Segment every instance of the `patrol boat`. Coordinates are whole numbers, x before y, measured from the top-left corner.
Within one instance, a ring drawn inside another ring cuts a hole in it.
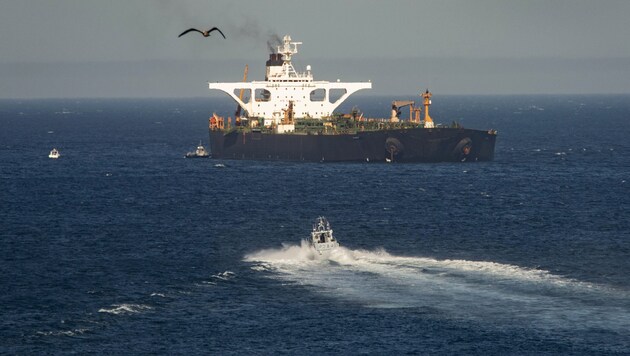
[[[349,114],[338,114],[334,110],[352,94],[360,90],[371,89],[372,82],[315,81],[309,64],[304,72],[297,72],[291,62],[302,42],[293,42],[290,36],[286,35],[275,53],[270,54],[266,67],[265,81],[246,82],[247,66],[243,82],[221,83],[209,83],[209,89],[222,91],[232,98],[238,105],[234,120],[213,114],[209,119],[210,152],[213,158],[227,159],[280,160],[323,162],[355,161],[360,162],[463,162],[488,161],[493,159],[497,132],[493,130],[480,130],[463,128],[458,124],[445,125],[435,124],[429,113],[432,95],[428,90],[421,94],[422,106],[416,106],[415,101],[397,100],[392,102],[391,118],[367,118],[356,110]],[[409,119],[402,119],[402,108],[409,107]]]
[[[48,156],[49,158],[53,159],[57,159],[61,156],[60,155],[59,151],[55,148],[53,148],[50,152]]]
[[[313,227],[311,234],[311,238],[309,243],[320,255],[327,251],[337,248],[339,244],[333,235],[333,230],[332,230],[328,221],[324,216],[320,216],[317,220]]]
[[[196,151],[192,152],[188,152],[185,156],[185,158],[207,158],[210,156],[206,149],[201,145],[201,141],[197,147]]]

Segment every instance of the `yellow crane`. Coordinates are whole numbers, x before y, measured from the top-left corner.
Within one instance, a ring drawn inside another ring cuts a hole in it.
[[[390,121],[394,122],[398,122],[401,114],[400,109],[406,106],[409,106],[410,114],[410,119],[408,120],[412,121],[413,119],[413,115],[412,115],[414,108],[414,101],[405,101],[397,100],[392,102],[392,115]]]
[[[235,117],[236,121],[240,123],[241,106],[238,104],[237,103],[237,108],[235,113]],[[248,73],[248,65],[245,65],[243,80],[243,82],[246,82]],[[239,99],[242,101],[244,93],[244,89],[242,88],[241,87],[239,95]]]
[[[412,122],[420,123],[420,114],[422,110],[421,108],[415,106],[415,101],[406,101],[398,100],[392,102],[392,112],[390,122],[398,122],[401,114],[400,109],[406,106],[409,106],[409,121]],[[423,99],[424,115],[424,128],[434,128],[434,123],[432,119],[429,115],[429,107],[431,104],[431,98],[432,94],[427,89],[425,93],[421,93],[420,95]]]

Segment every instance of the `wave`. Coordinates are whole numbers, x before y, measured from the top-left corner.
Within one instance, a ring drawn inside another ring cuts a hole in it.
[[[224,272],[216,274],[211,276],[212,278],[224,281],[230,280],[234,278],[236,274],[234,272],[230,271],[224,271]]]
[[[203,281],[197,286],[216,286],[218,283],[230,281],[236,277],[236,274],[233,272],[228,270],[223,272],[215,274],[209,277],[212,279],[207,281]]]
[[[587,329],[594,328],[620,331],[626,334],[630,327],[630,298],[627,292],[608,287],[579,281],[552,274],[548,271],[492,262],[459,260],[440,260],[432,258],[395,256],[382,249],[372,250],[353,250],[341,247],[333,251],[327,256],[319,256],[305,240],[299,245],[285,245],[278,249],[262,250],[245,256],[245,261],[251,262],[251,269],[258,272],[267,272],[266,276],[299,285],[311,287],[313,291],[331,297],[354,301],[364,306],[376,308],[419,308],[437,315],[457,319],[461,318],[482,321],[508,326],[518,321],[544,329]]]
[[[59,331],[40,331],[36,332],[37,335],[48,336],[66,336],[70,337],[80,335],[90,331],[91,330],[87,329],[80,328],[78,329]]]
[[[133,314],[142,312],[148,310],[152,309],[152,307],[146,305],[138,304],[115,304],[111,306],[114,308],[102,308],[97,311],[100,313],[108,313],[117,315],[122,314]]]

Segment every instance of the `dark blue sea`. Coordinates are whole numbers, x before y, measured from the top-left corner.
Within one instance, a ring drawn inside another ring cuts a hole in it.
[[[182,158],[200,142],[207,146],[207,125],[210,114],[232,115],[235,107],[227,97],[182,100],[0,100],[0,354],[388,354],[544,355],[549,354],[630,354],[630,96],[433,96],[432,117],[438,122],[459,121],[464,127],[499,130],[494,161],[482,163],[408,164],[365,163],[357,164],[195,160]],[[342,248],[322,258],[301,244],[319,215],[327,217]],[[367,116],[389,116],[390,97],[355,96],[340,109],[348,111],[356,104]],[[53,146],[62,153],[58,160],[47,158]]]

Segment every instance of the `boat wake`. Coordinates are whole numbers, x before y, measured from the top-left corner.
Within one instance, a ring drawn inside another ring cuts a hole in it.
[[[252,269],[289,284],[301,285],[330,297],[353,301],[368,307],[379,308],[418,308],[437,317],[472,320],[503,326],[517,325],[548,330],[585,330],[594,329],[610,331],[627,335],[630,328],[630,305],[627,291],[578,281],[551,274],[547,271],[491,262],[458,260],[439,260],[431,258],[394,256],[381,249],[372,251],[350,249],[339,247],[326,256],[320,256],[303,240],[301,245],[286,245],[279,249],[262,250],[245,256],[245,261],[252,263]]]

